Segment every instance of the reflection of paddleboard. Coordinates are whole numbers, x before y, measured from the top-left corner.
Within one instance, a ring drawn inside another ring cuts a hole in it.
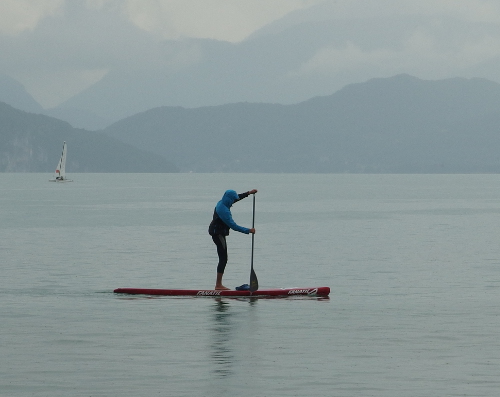
[[[330,287],[314,287],[310,288],[284,288],[262,289],[253,292],[249,291],[223,290],[207,290],[171,289],[156,289],[134,288],[119,288],[114,290],[114,293],[131,294],[156,295],[173,296],[230,296],[257,297],[274,296],[278,297],[297,296],[328,296],[330,292]]]

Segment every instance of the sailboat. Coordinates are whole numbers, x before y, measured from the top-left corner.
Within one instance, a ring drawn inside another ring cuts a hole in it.
[[[67,147],[66,142],[64,142],[61,157],[56,168],[55,173],[54,179],[50,179],[49,181],[54,182],[72,182],[72,180],[66,178],[65,169],[66,159]]]

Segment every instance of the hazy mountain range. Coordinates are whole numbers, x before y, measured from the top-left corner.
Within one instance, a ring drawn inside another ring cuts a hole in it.
[[[497,40],[496,25],[491,22],[458,19],[451,16],[422,13],[399,15],[395,2],[385,3],[384,10],[379,10],[376,2],[359,2],[360,15],[340,16],[338,2],[326,2],[292,12],[270,23],[240,42],[234,43],[206,39],[182,38],[175,40],[156,39],[129,25],[112,26],[126,35],[127,41],[113,41],[113,36],[104,35],[97,40],[81,43],[76,30],[69,29],[57,18],[40,24],[35,32],[40,38],[10,38],[7,43],[27,56],[22,62],[37,62],[29,54],[38,54],[48,41],[58,43],[59,28],[84,48],[67,47],[68,59],[61,53],[61,63],[79,62],[91,69],[102,69],[103,78],[51,109],[42,109],[38,112],[67,121],[75,127],[91,130],[101,129],[126,117],[160,106],[178,106],[193,108],[243,102],[293,104],[321,95],[331,95],[351,83],[362,82],[374,77],[388,77],[405,72],[422,78],[435,79],[452,76],[481,77],[500,82],[499,60],[493,49]],[[78,2],[72,2],[66,11],[74,18],[73,24],[89,24],[95,21],[100,29],[104,29],[99,14],[86,9]],[[15,104],[0,93],[0,99],[21,110],[34,111],[32,100],[25,98],[25,107],[20,107],[21,97]],[[104,53],[114,54],[118,60],[101,63],[84,62],[83,58],[102,57]]]
[[[395,173],[500,172],[500,85],[484,79],[450,79],[438,81],[424,81],[405,74],[386,79],[372,79],[365,83],[349,85],[330,96],[318,97],[293,105],[260,104],[242,103],[192,109],[176,107],[161,107],[129,117],[106,128],[105,133],[137,147],[163,155],[172,161],[183,171],[206,172],[234,171],[239,172],[362,172]]]
[[[314,7],[307,12],[294,13],[261,29],[245,40],[237,44],[205,39],[188,39],[162,42],[156,49],[156,62],[146,69],[121,68],[112,70],[100,81],[53,109],[62,118],[81,128],[103,127],[128,116],[159,106],[181,106],[189,108],[244,102],[292,104],[304,101],[315,96],[332,94],[350,83],[366,81],[372,77],[389,77],[411,69],[408,64],[403,68],[396,62],[384,62],[384,66],[373,64],[373,60],[367,58],[366,63],[351,64],[348,59],[386,51],[393,52],[396,59],[402,56],[399,52],[423,25],[432,31],[438,41],[450,31],[476,32],[478,28],[475,24],[452,20],[440,21],[441,26],[436,33],[433,18],[412,16],[347,20],[322,19],[321,14],[322,7]],[[469,77],[500,76],[490,71],[498,70],[496,61],[493,65],[482,64],[460,71],[460,75]],[[461,34],[457,34],[456,40],[465,40]]]
[[[0,101],[0,172],[54,172],[60,157],[63,141],[68,143],[68,154],[66,168],[68,174],[80,172],[178,172],[177,168],[160,155],[146,152],[99,132],[88,131],[74,128],[66,122],[43,115],[25,112],[14,108]]]
[[[122,119],[99,132],[91,132],[72,128],[69,124],[49,117],[21,112],[6,105],[1,106],[0,123],[1,163],[4,171],[17,170],[30,171],[52,169],[55,165],[63,139],[69,144],[68,172],[96,172],[97,158],[106,158],[109,165],[98,167],[99,171],[118,172],[164,172],[175,169],[167,165],[171,162],[182,172],[322,172],[383,173],[465,173],[500,172],[500,85],[489,80],[457,78],[433,81],[423,80],[407,75],[398,75],[387,79],[372,79],[367,82],[349,85],[329,96],[316,97],[296,104],[284,105],[260,103],[239,103],[195,108],[159,107]],[[17,163],[5,160],[6,156],[17,158]],[[36,151],[35,147],[44,147],[44,151]],[[136,161],[127,161],[135,155]]]

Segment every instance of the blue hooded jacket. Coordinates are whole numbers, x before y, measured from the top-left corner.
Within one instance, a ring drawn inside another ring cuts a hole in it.
[[[230,209],[233,203],[248,195],[249,194],[245,194],[240,198],[236,191],[232,190],[227,190],[224,194],[222,198],[217,204],[215,208],[215,212],[228,228],[227,227],[226,233],[220,233],[225,235],[229,234],[229,228],[242,233],[249,234],[250,229],[237,225],[233,219]],[[215,220],[215,218],[211,225],[211,227]]]

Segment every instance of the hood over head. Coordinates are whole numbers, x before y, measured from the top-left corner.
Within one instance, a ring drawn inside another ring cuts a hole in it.
[[[231,207],[233,203],[239,199],[239,197],[236,191],[232,190],[227,190],[224,194],[221,200],[223,204],[227,206],[227,207]]]

